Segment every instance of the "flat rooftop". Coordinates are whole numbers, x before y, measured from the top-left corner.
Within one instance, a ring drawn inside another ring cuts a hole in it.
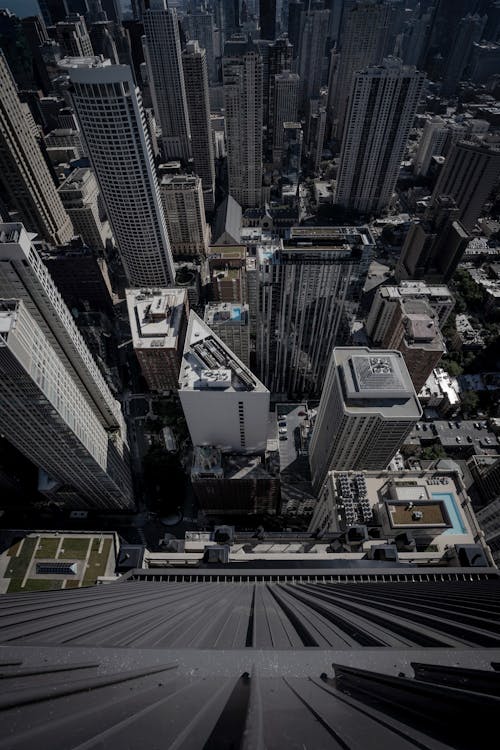
[[[353,244],[373,245],[374,241],[368,227],[309,227],[300,226],[296,227],[291,227],[285,240],[285,246],[303,244],[301,243],[322,244],[326,243],[334,245]]]
[[[334,361],[340,378],[344,395],[344,408],[348,414],[366,413],[381,414],[386,418],[394,418],[402,417],[418,419],[422,413],[415,390],[401,352],[388,350],[372,350],[362,347],[338,347],[333,350]]]
[[[143,349],[175,348],[181,328],[181,322],[186,310],[187,291],[181,289],[167,288],[157,289],[126,289],[127,306],[134,348]]]
[[[210,390],[214,392],[243,391],[253,391],[268,392],[265,387],[219,338],[198,315],[191,311],[186,337],[183,358],[179,378],[179,390]]]
[[[204,319],[206,323],[210,326],[216,327],[220,325],[243,326],[248,326],[249,312],[248,305],[237,303],[222,302],[220,303],[210,303],[206,305]]]

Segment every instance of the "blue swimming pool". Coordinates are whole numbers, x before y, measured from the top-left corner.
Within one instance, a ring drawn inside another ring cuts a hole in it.
[[[461,516],[457,508],[454,495],[450,493],[432,493],[432,497],[437,500],[445,503],[445,504],[452,527],[443,532],[445,534],[466,534],[467,530],[462,521]]]
[[[231,316],[233,320],[235,320],[239,321],[241,318],[241,308],[239,307],[233,307],[232,310],[232,314]]]

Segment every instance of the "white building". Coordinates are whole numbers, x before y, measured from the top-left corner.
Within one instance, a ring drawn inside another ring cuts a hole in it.
[[[238,303],[224,302],[208,303],[205,309],[204,321],[241,361],[248,367],[250,366],[250,324],[249,305]]]
[[[352,323],[358,310],[360,296],[367,274],[374,242],[367,227],[292,227],[285,243],[278,241],[257,248],[258,279],[257,350],[257,371],[261,379],[272,392],[294,396],[303,394],[320,395],[332,348],[348,342]]]
[[[80,235],[86,244],[98,252],[104,252],[108,243],[112,241],[112,235],[109,221],[102,214],[99,204],[99,189],[94,175],[89,168],[76,168],[58,188],[59,194],[65,208],[73,224],[75,234]]]
[[[193,445],[198,446],[206,445],[219,447],[223,452],[250,453],[260,453],[265,452],[268,432],[270,393],[248,369],[195,313],[191,310],[179,380],[179,395]]]
[[[361,347],[341,347],[333,349],[310,444],[310,462],[313,486],[317,493],[320,489],[329,470],[385,469],[422,414],[415,390],[401,353],[396,351],[372,350]]]
[[[447,141],[449,129],[449,124],[441,117],[435,116],[425,124],[414,162],[414,173],[417,175],[426,176],[433,157],[442,155]]]
[[[155,114],[162,132],[161,139],[165,158],[181,158],[187,160],[191,154],[191,136],[181,57],[181,50],[177,12],[175,9],[169,9],[165,0],[155,0],[143,14],[143,19],[146,42],[144,49]]]
[[[73,317],[56,288],[45,266],[31,243],[31,238],[21,224],[0,224],[0,299],[20,300],[33,322],[40,331],[64,369],[65,376],[73,382],[72,389],[79,394],[79,402],[95,423],[102,427],[102,433],[107,436],[109,454],[116,454],[122,462],[124,475],[128,475],[128,452],[126,430],[120,406],[113,396],[74,322]],[[123,486],[123,498],[115,507],[132,507],[133,503],[129,478]],[[36,435],[36,426],[31,426]]]
[[[189,310],[187,293],[184,289],[126,289],[127,308],[134,350],[140,364],[142,373],[150,390],[162,392],[177,389],[181,361],[183,353]]]
[[[195,40],[187,43],[182,55],[182,60],[188,110],[191,132],[191,146],[195,171],[202,180],[205,206],[206,211],[214,210],[215,191],[215,176],[214,147],[210,117],[210,107],[207,66],[207,53]]]
[[[18,97],[17,88],[4,56],[0,52],[0,86],[1,90],[0,103],[0,186],[3,198],[9,209],[15,211],[30,231],[37,232],[45,240],[54,244],[64,244],[73,237],[73,226],[63,206],[44,158],[30,126],[30,121],[23,106]]]
[[[413,67],[405,66],[396,58],[387,58],[380,66],[370,66],[355,74],[348,109],[342,144],[337,184],[336,201],[341,206],[363,212],[379,212],[390,204],[399,174],[404,153],[423,87],[425,76]]]
[[[163,177],[160,184],[160,190],[173,256],[182,256],[205,255],[209,244],[210,229],[205,220],[204,202],[201,178],[195,175],[176,175]]]
[[[175,276],[166,226],[140,92],[136,88],[130,67],[123,65],[112,65],[97,58],[68,58],[60,63],[68,71],[73,88],[72,97],[89,151],[92,164],[129,283],[134,286],[162,285],[167,286],[172,283]]]
[[[263,111],[263,63],[257,47],[245,37],[233,37],[225,46],[223,62],[223,75],[225,118],[228,163],[229,193],[244,208],[261,206],[263,201],[262,190]]]

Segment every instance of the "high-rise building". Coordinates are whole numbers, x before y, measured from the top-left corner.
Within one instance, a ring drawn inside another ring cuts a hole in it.
[[[246,272],[246,249],[244,245],[212,245],[208,251],[207,257],[210,277],[211,293],[211,298],[216,301],[225,302],[243,303],[247,301]]]
[[[408,24],[403,44],[403,62],[408,65],[413,65],[422,70],[427,56],[431,35],[434,11],[434,7],[417,6],[414,16]]]
[[[160,191],[173,255],[188,256],[205,255],[208,248],[210,230],[205,220],[204,204],[201,178],[195,175],[176,175],[163,177],[160,186]]]
[[[250,321],[249,306],[241,303],[221,302],[214,302],[208,304],[205,308],[204,321],[229,348],[246,367],[250,367]]]
[[[430,284],[420,281],[403,281],[399,286],[383,286],[378,289],[374,297],[366,322],[366,332],[376,346],[387,346],[382,343],[390,330],[394,327],[394,318],[398,313],[400,301],[409,300],[423,300],[427,302],[435,313],[440,327],[444,326],[455,304],[455,299],[447,286]]]
[[[159,0],[142,14],[146,39],[145,52],[155,113],[162,132],[161,141],[166,158],[176,158],[189,159],[191,154],[191,136],[185,86],[183,77],[179,31],[179,24],[176,10],[167,8],[166,0]]]
[[[388,58],[382,65],[370,67],[355,74],[342,145],[336,192],[336,201],[339,205],[365,213],[381,211],[390,204],[407,142],[423,87],[424,75],[412,67],[403,66],[396,58]]]
[[[245,37],[234,37],[225,45],[223,63],[223,74],[225,117],[228,159],[229,194],[245,208],[260,206],[262,202],[262,157],[263,143],[262,60],[255,45]]]
[[[299,75],[286,71],[275,76],[274,83],[274,95],[272,107],[272,120],[270,124],[273,146],[273,153],[276,153],[276,162],[281,156],[281,152],[283,145],[283,126],[285,122],[294,122],[297,120],[299,91]]]
[[[186,290],[174,289],[142,289],[126,290],[127,305],[134,350],[140,364],[142,373],[150,390],[162,392],[177,389],[186,333],[189,310]]]
[[[307,163],[309,171],[314,175],[319,175],[323,150],[326,127],[327,116],[325,107],[322,105],[320,100],[315,99],[309,101],[309,114],[307,124]]]
[[[17,90],[4,56],[0,53],[0,84],[2,93],[0,97],[0,193],[4,203],[8,209],[16,212],[29,230],[37,233],[45,240],[54,244],[64,243],[70,240],[73,234],[73,227],[61,201],[47,166],[31,128],[25,110],[18,97]]]
[[[59,187],[58,191],[64,207],[73,224],[75,234],[80,235],[86,244],[97,252],[102,253],[106,250],[107,244],[112,241],[112,235],[108,220],[102,214],[99,197],[99,189],[94,175],[89,168],[82,167],[74,170]]]
[[[140,93],[135,85],[130,67],[122,65],[112,66],[96,58],[69,58],[62,62],[68,71],[72,85],[72,97],[89,151],[91,161],[107,211],[108,216],[129,283],[134,286],[162,285],[167,286],[172,283],[175,276],[169,241]]]
[[[209,327],[191,310],[188,326],[179,382],[179,396],[193,445],[198,446],[206,445],[218,447],[224,452],[249,453],[263,453],[266,448],[268,432],[270,393]]]
[[[449,131],[449,125],[441,116],[436,116],[425,123],[414,162],[414,174],[421,176],[426,176],[433,157],[442,155],[448,139]]]
[[[65,56],[74,57],[85,57],[92,56],[94,53],[85,21],[84,17],[76,13],[72,13],[63,21],[56,23],[56,39],[61,48]]]
[[[33,356],[28,361],[23,354],[23,393],[19,393],[20,403],[12,409],[8,398],[1,398],[6,407],[2,418],[2,429],[10,441],[50,475],[56,484],[50,483],[52,497],[57,498],[59,489],[63,492],[69,485],[90,506],[114,509],[133,507],[125,426],[119,403],[113,397],[75,324],[74,320],[41,259],[33,246],[29,235],[21,224],[0,224],[0,299],[20,301],[21,305],[9,319],[9,331],[19,314],[28,335],[23,344]],[[88,471],[84,469],[86,452],[79,453],[78,470],[68,453],[79,441],[85,445],[89,455]],[[67,437],[67,459],[57,449],[59,424]],[[41,437],[44,420],[51,435],[48,456],[44,458],[44,441]],[[15,371],[12,361],[5,372],[10,388],[14,388],[12,378]],[[21,421],[18,414],[25,413],[31,403],[33,420]],[[32,394],[30,381],[35,381],[40,391],[40,403]],[[89,460],[91,454],[103,471],[91,480],[90,475],[98,466]],[[102,475],[109,471],[114,477],[112,482]]]
[[[197,41],[190,41],[186,45],[182,55],[182,60],[188,110],[192,140],[191,144],[194,163],[194,169],[202,181],[205,206],[205,211],[214,211],[215,178],[214,151],[213,139],[210,120],[210,106],[207,67],[207,54]]]
[[[385,53],[389,26],[390,6],[381,0],[359,0],[345,5],[340,32],[340,47],[337,61],[335,78],[329,88],[328,108],[329,118],[332,124],[332,133],[337,140],[341,141],[347,117],[348,102],[350,97],[354,74],[370,65],[377,65],[382,62]]]
[[[473,48],[473,44],[480,41],[487,21],[486,14],[482,17],[478,14],[472,14],[468,13],[459,23],[456,37],[447,61],[441,89],[442,96],[449,96],[454,94],[459,84],[466,67]]]
[[[301,88],[300,103],[302,111],[306,112],[309,99],[317,98],[322,82],[323,63],[325,56],[330,10],[318,9],[313,8],[303,12],[301,19],[301,28],[299,44],[298,67]]]
[[[261,38],[267,40],[274,40],[276,36],[276,24],[277,4],[276,0],[259,0],[259,10],[260,32]]]
[[[286,36],[282,36],[274,41],[262,39],[255,42],[262,59],[262,78],[263,84],[262,88],[263,92],[262,100],[263,104],[263,123],[268,126],[264,136],[264,147],[266,154],[270,156],[270,152],[272,148],[272,129],[275,76],[285,71],[291,71],[293,68],[293,53],[292,46]]]
[[[193,41],[197,40],[201,49],[205,49],[208,74],[210,82],[217,83],[217,67],[214,46],[214,19],[213,14],[203,10],[197,10],[187,13],[183,18],[183,25],[187,36],[189,40]],[[195,139],[194,134],[192,136],[193,142]]]
[[[495,144],[478,141],[459,141],[448,155],[433,192],[432,201],[434,206],[440,196],[449,196],[454,199],[459,209],[458,219],[467,231],[472,231],[490,194],[500,175],[500,147]]]
[[[313,486],[316,492],[320,491],[329,470],[382,470],[386,468],[423,413],[401,352],[386,350],[372,350],[362,347],[341,347],[333,349],[311,439],[309,453]]]
[[[470,236],[459,219],[460,211],[453,199],[445,195],[436,198],[435,205],[428,211],[424,220],[418,223],[413,223],[405,239],[395,270],[395,277],[398,282],[405,279],[424,279],[438,283],[449,281],[460,261],[470,240]]]
[[[367,273],[374,242],[367,228],[343,227],[292,227],[284,245],[276,249],[267,247],[257,248],[259,279],[257,331],[257,359],[259,376],[272,392],[294,396],[301,394],[320,395],[333,346],[349,342],[350,330]]]
[[[301,169],[303,138],[302,125],[298,122],[284,122],[283,127],[281,168],[282,186],[282,197],[289,195],[292,202],[296,199]]]

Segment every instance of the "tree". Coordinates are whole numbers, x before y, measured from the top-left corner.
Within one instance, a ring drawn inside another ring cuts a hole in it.
[[[422,449],[421,454],[421,458],[424,460],[434,460],[444,458],[448,457],[447,456],[443,448],[440,444],[436,444]]]
[[[463,372],[463,368],[456,360],[445,357],[443,357],[440,363],[443,368],[447,371],[450,376],[455,377],[460,376]]]
[[[478,409],[479,403],[479,398],[477,394],[473,391],[464,391],[461,396],[462,411],[470,416],[476,413]]]

